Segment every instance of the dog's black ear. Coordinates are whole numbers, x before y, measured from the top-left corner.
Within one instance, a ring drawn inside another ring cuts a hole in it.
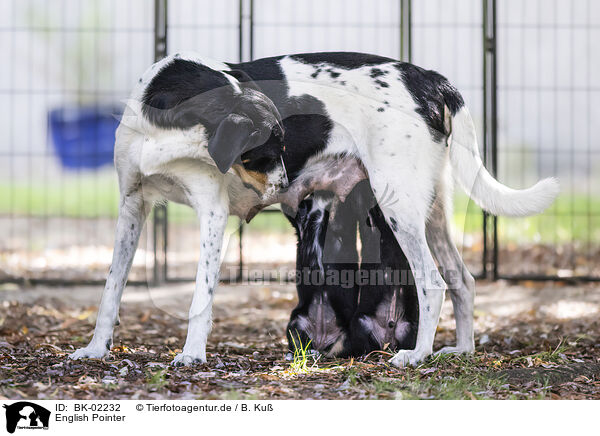
[[[263,92],[260,88],[248,74],[243,71],[239,70],[232,70],[223,72],[233,77],[238,80],[242,86],[248,87],[260,92]]]
[[[221,173],[225,174],[235,162],[246,150],[250,149],[257,140],[260,135],[256,132],[252,121],[248,117],[234,113],[231,113],[221,121],[212,137],[208,141],[208,151]]]

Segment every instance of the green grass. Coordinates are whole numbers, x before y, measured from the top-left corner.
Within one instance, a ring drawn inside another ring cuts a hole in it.
[[[7,214],[41,216],[61,216],[77,218],[86,218],[102,216],[117,217],[119,197],[117,179],[112,175],[105,174],[96,176],[89,175],[75,176],[65,176],[63,180],[50,184],[29,184],[25,183],[13,184],[0,184],[0,214]]]
[[[116,177],[111,171],[97,174],[80,174],[66,175],[56,183],[44,185],[40,183],[0,184],[0,214],[7,214],[41,216],[60,216],[76,218],[110,217],[115,218],[117,214],[119,197]],[[498,229],[500,240],[506,243],[527,241],[552,244],[570,242],[600,242],[600,199],[579,194],[573,195],[562,194],[548,211],[540,215],[524,218],[508,218],[500,217]],[[461,192],[457,192],[454,198],[453,224],[460,238],[462,234],[477,234],[481,232],[482,224],[481,209]],[[248,232],[265,233],[283,233],[291,231],[291,226],[281,213],[269,214],[257,215],[246,228]],[[173,223],[194,223],[196,219],[195,213],[189,207],[170,203],[168,208],[169,220]],[[239,225],[239,221],[233,217],[228,224],[228,231],[234,232]]]
[[[483,370],[481,360],[475,356],[453,355],[437,355],[415,368],[404,368],[401,375],[393,377],[363,377],[359,371],[352,367],[345,370],[346,381],[349,387],[365,391],[376,396],[386,395],[398,399],[438,399],[449,400],[490,398],[490,393],[506,390],[503,378],[488,370]],[[447,373],[452,370],[452,374]]]
[[[290,372],[293,374],[300,374],[309,372],[308,361],[309,356],[308,351],[311,341],[309,340],[304,346],[298,336],[298,345],[292,333],[291,337],[294,349],[293,356],[293,360],[290,364]]]
[[[539,362],[544,363],[552,362],[553,363],[561,363],[565,361],[564,353],[570,349],[570,347],[567,343],[562,337],[557,346],[541,352],[529,355],[517,357],[513,360],[521,360],[530,361],[535,363]]]
[[[167,377],[167,369],[160,369],[155,371],[148,370],[146,377],[146,382],[147,386],[151,389],[158,390],[162,388],[168,384]]]
[[[600,243],[600,199],[580,194],[570,196],[564,194],[559,196],[553,205],[543,213],[535,216],[522,218],[514,218],[498,217],[498,236],[501,241],[508,242],[520,242],[527,241],[552,244],[570,242],[583,242]],[[482,226],[482,216],[481,209],[463,193],[457,193],[454,198],[453,226],[461,234],[475,234],[481,232]]]

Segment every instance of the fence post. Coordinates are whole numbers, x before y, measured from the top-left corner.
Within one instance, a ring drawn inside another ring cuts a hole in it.
[[[153,212],[153,251],[154,257],[153,282],[155,286],[167,280],[167,236],[168,232],[167,219],[167,204],[156,205]],[[155,62],[165,57],[167,53],[167,13],[168,7],[167,0],[155,0],[154,33],[154,58]]]
[[[241,63],[245,60],[253,60],[254,54],[254,1],[245,2],[244,0],[239,0],[238,46],[238,61]],[[243,279],[243,270],[244,266],[243,255],[243,233],[245,224],[243,219],[239,219],[238,235],[239,245],[238,250],[239,254],[238,271],[235,282],[241,283]],[[245,14],[245,8],[244,4],[248,5],[249,10]],[[249,43],[246,49],[245,45],[246,38]],[[247,49],[248,55],[246,58],[245,53]]]
[[[406,62],[412,62],[412,22],[411,18],[412,14],[411,5],[411,0],[400,0],[400,60]]]
[[[497,67],[496,20],[496,0],[483,0],[483,122],[483,163],[488,169],[488,162],[491,161],[490,173],[495,177],[497,173],[497,79],[496,75]],[[491,216],[483,211],[483,277],[489,277],[491,268],[491,278],[495,280],[498,275],[498,253],[497,216]],[[491,220],[491,242],[488,226]],[[490,241],[492,247],[491,260],[490,257]]]

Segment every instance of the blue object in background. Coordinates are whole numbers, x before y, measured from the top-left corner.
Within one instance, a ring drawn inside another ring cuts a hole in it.
[[[52,110],[49,114],[49,126],[55,150],[63,167],[73,169],[94,169],[113,162],[113,154],[115,135],[123,109],[116,105],[94,105],[96,106],[65,107]]]

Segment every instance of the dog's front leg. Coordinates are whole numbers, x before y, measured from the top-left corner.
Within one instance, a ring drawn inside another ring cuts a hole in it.
[[[135,190],[122,195],[117,224],[112,262],[101,301],[93,337],[88,346],[77,350],[68,357],[72,359],[89,358],[101,358],[108,354],[112,345],[113,332],[114,326],[117,322],[121,297],[134,256],[144,222],[151,208],[143,199],[141,186]]]
[[[228,201],[227,194],[219,189],[215,192],[210,192],[210,188],[191,193],[191,202],[198,215],[200,223],[201,249],[196,278],[195,290],[190,308],[187,338],[182,352],[175,357],[171,364],[178,366],[189,365],[206,362],[206,344],[208,335],[211,329],[213,295],[219,279],[221,248],[228,215]],[[206,184],[205,189],[211,186]]]

